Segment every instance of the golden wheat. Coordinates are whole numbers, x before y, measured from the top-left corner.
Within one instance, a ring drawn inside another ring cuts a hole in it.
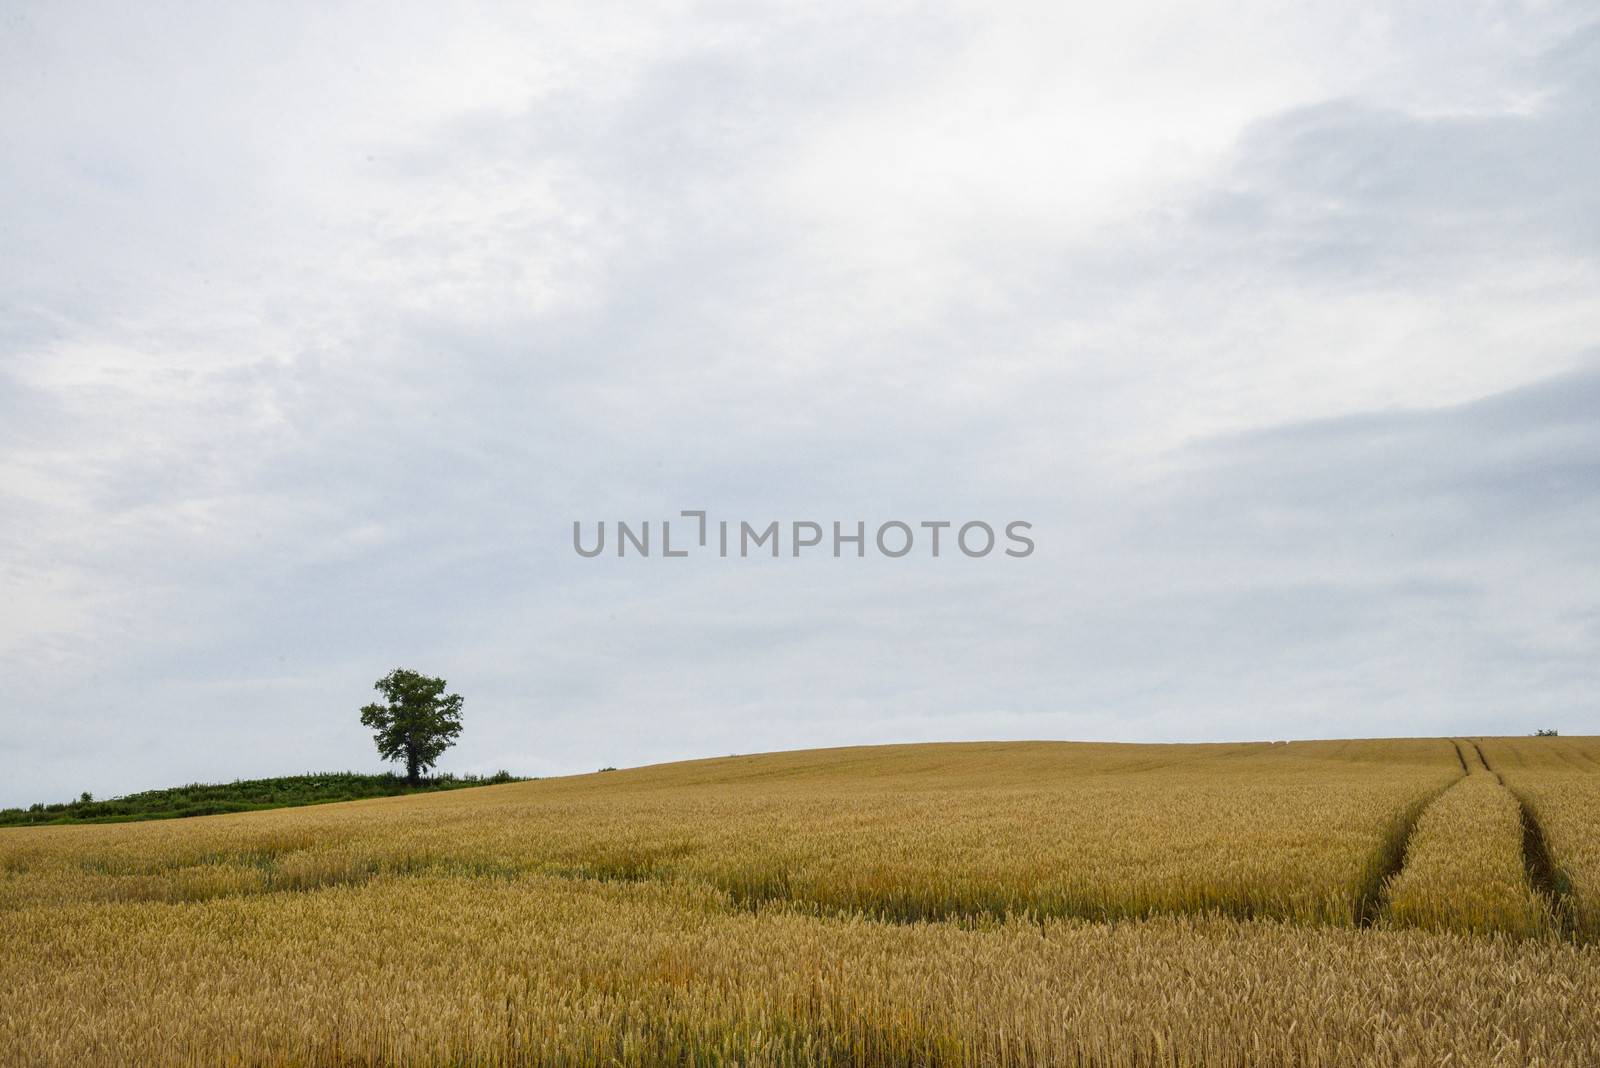
[[[1122,923],[996,921],[970,929],[944,923],[900,925],[798,914],[786,908],[729,909],[723,895],[702,886],[586,882],[529,875],[501,881],[385,876],[362,886],[175,905],[152,903],[39,907],[0,915],[1,1059],[33,1065],[674,1064],[1033,1065],[1578,1065],[1600,1059],[1600,957],[1569,944],[1218,919],[1163,919]]]
[[[277,1065],[473,1064],[1258,1065],[1559,1065],[1600,1063],[1600,946],[1510,935],[1553,932],[1521,868],[1520,810],[1470,747],[1416,740],[1275,745],[1115,746],[1038,743],[908,746],[739,757],[442,794],[157,823],[0,830],[0,1064]],[[1550,823],[1550,847],[1578,872],[1594,853],[1593,770],[1546,767],[1549,751],[1495,743],[1488,760]]]
[[[1475,749],[1463,748],[1462,759],[1470,773],[1424,811],[1409,840],[1403,870],[1386,886],[1387,917],[1395,924],[1448,930],[1497,931],[1526,936],[1550,932],[1555,924],[1549,904],[1529,882],[1524,862],[1522,812],[1518,802],[1485,766]]]
[[[387,872],[509,876],[531,872],[592,878],[685,880],[712,885],[747,906],[778,899],[822,912],[863,911],[898,920],[1016,912],[1105,919],[1182,912],[1285,918],[1309,922],[1356,922],[1394,860],[1387,850],[1421,807],[1460,774],[1454,749],[1444,740],[1212,746],[1131,746],[1030,743],[885,747],[731,758],[455,793],[182,821],[88,828],[38,828],[0,838],[0,861],[18,874],[0,885],[0,907],[39,902],[197,899],[361,882]]]
[[[1489,763],[1523,803],[1533,821],[1529,829],[1532,846],[1546,845],[1553,868],[1548,874],[1568,922],[1581,939],[1600,941],[1600,810],[1600,738],[1547,737],[1512,739],[1484,739],[1477,741]]]

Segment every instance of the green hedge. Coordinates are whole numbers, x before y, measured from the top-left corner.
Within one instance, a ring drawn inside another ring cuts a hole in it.
[[[186,817],[315,804],[524,781],[503,770],[492,776],[442,774],[411,787],[403,776],[392,774],[326,773],[237,781],[225,784],[195,784],[137,793],[104,801],[85,800],[0,810],[0,826],[115,822]]]

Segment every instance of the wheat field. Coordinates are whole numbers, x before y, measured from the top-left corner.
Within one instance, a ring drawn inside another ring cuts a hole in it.
[[[437,794],[158,823],[0,829],[0,1064],[415,1064],[1572,1065],[1600,1063],[1600,949],[1594,941],[1596,739],[1422,739],[1192,746],[1001,743],[877,747],[733,757]]]
[[[1543,849],[1548,853],[1549,879],[1554,884],[1565,921],[1575,929],[1578,937],[1591,941],[1600,940],[1600,811],[1600,738],[1483,739],[1478,743],[1485,758],[1520,801],[1529,818],[1528,837],[1543,840]]]
[[[1397,925],[1444,929],[1534,935],[1554,929],[1554,903],[1539,892],[1528,877],[1524,852],[1522,811],[1517,800],[1486,766],[1478,749],[1469,743],[1458,748],[1467,774],[1422,813],[1408,841],[1403,868],[1384,888],[1388,920]]]

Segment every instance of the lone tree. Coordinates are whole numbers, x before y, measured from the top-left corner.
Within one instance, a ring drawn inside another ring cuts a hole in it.
[[[381,755],[387,760],[405,760],[408,783],[418,784],[422,772],[433,767],[442,753],[453,744],[461,729],[460,713],[463,700],[459,694],[445,694],[445,679],[430,677],[398,667],[373,685],[387,700],[386,704],[372,703],[361,708],[361,722],[375,731],[374,740]]]

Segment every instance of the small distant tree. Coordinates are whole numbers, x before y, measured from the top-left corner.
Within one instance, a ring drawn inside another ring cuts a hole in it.
[[[1538,737],[1554,737],[1559,735],[1559,731],[1556,729],[1538,729],[1533,733]]]
[[[374,730],[374,739],[381,756],[387,760],[403,760],[406,765],[408,783],[419,784],[422,772],[433,767],[442,753],[453,745],[461,729],[461,710],[463,699],[459,694],[447,694],[445,680],[398,667],[376,682],[373,687],[384,696],[386,703],[372,703],[361,708],[361,722]]]

